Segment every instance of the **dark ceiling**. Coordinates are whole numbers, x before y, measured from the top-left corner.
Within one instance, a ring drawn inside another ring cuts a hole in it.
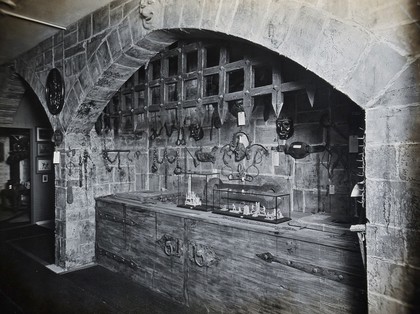
[[[8,12],[47,22],[65,27],[70,25],[84,16],[112,1],[108,0],[0,0],[0,65],[6,63],[13,61],[19,55],[35,46],[42,41],[54,34],[60,30],[53,27],[43,25],[7,15]]]

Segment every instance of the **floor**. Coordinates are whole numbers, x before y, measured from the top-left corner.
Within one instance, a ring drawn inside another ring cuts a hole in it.
[[[0,230],[0,313],[7,313],[152,313],[197,313],[182,305],[169,300],[149,290],[119,276],[99,266],[59,275],[44,266],[54,261],[53,243],[54,239],[53,230],[35,225]]]

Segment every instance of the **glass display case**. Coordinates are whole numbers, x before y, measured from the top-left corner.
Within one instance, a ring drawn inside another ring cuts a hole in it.
[[[213,191],[213,213],[231,216],[241,218],[266,222],[276,224],[291,220],[291,215],[290,194],[280,194],[272,192],[267,192],[252,190],[224,188],[215,188]]]
[[[211,197],[211,192],[214,185],[220,183],[220,176],[218,173],[210,172],[188,172],[179,176],[178,183],[178,197],[177,206],[179,207],[198,210],[205,211],[213,211],[213,205]]]

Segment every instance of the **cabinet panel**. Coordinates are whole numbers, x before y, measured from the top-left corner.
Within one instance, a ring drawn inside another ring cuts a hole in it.
[[[106,254],[98,257],[98,261],[105,266],[122,273],[133,280],[173,299],[187,304],[192,308],[206,308],[209,312],[240,313],[346,313],[365,312],[365,292],[363,270],[359,252],[353,248],[353,239],[343,235],[311,230],[305,230],[293,228],[273,229],[272,234],[255,228],[246,229],[218,220],[209,220],[187,217],[181,213],[172,213],[148,210],[129,206],[109,206],[109,211],[122,213],[124,224],[103,216],[97,216],[97,244],[120,255],[115,258]]]

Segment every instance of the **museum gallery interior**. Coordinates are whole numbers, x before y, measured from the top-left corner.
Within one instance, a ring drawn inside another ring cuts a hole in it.
[[[151,313],[420,313],[420,3],[411,0],[363,1],[301,0],[149,0],[43,1],[0,0],[0,253],[0,273],[9,279],[0,284],[0,297],[12,312],[54,312],[38,305],[44,302],[17,281],[45,281],[34,272],[45,274],[50,286],[64,287],[79,279],[81,299],[51,297],[60,310],[81,305],[79,312],[108,312],[106,308],[89,307],[89,290],[103,307],[113,298],[120,311]],[[109,291],[117,286],[128,294],[118,296]],[[98,284],[109,277],[106,289]],[[139,303],[148,298],[147,308]]]

